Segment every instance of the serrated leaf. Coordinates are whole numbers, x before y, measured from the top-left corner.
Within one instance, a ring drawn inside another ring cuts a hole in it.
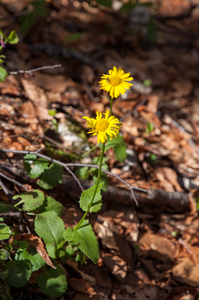
[[[99,252],[97,239],[93,231],[92,227],[89,223],[88,220],[84,220],[84,221],[81,227],[75,232],[74,231],[73,242],[74,242],[78,244],[78,248],[89,258],[96,264],[99,258]]]
[[[96,184],[94,185],[88,189],[83,191],[80,197],[80,201],[79,201],[81,209],[84,211],[87,211],[91,202],[96,186]],[[97,190],[93,203],[89,211],[92,212],[96,212],[100,210],[101,209],[102,201],[102,197],[100,193],[100,192],[102,188],[104,183],[102,182],[100,182],[98,187]]]
[[[64,239],[68,242],[73,242],[78,245],[78,248],[89,258],[96,264],[99,258],[99,251],[98,246],[97,239],[90,224],[88,220],[84,220],[80,228],[75,231],[76,230],[72,230],[69,226],[67,229],[63,234]]]
[[[8,270],[9,272],[5,279],[6,282],[13,287],[19,288],[20,287],[24,286],[28,281],[30,277],[32,272],[30,263],[29,263],[25,261],[10,261],[5,265],[4,269],[5,271]]]
[[[23,210],[28,211],[33,211],[42,205],[45,199],[45,197],[42,191],[37,190],[33,190],[35,191],[25,192],[19,195],[16,195],[12,198],[15,199],[16,199],[20,197],[22,200],[14,206],[17,206],[23,203],[24,203],[23,208]]]
[[[59,216],[61,216],[63,211],[63,205],[50,196],[46,196],[45,199],[45,200],[42,205],[43,206],[41,206],[37,209],[37,213],[42,213],[46,211],[53,211]]]
[[[64,224],[62,220],[56,213],[52,211],[48,211],[38,215],[37,216],[35,220],[35,229],[37,233],[43,240],[45,242],[47,251],[50,257],[55,258],[56,258],[56,254],[57,246],[63,241],[63,237],[62,237],[64,230]]]
[[[40,178],[37,182],[37,184],[41,187],[45,189],[51,189],[57,185],[62,183],[62,177],[63,167],[55,164],[51,164],[48,168],[46,168],[44,172],[41,174]]]
[[[10,227],[9,227],[5,224],[4,223],[0,223],[0,240],[4,240],[9,239],[10,235],[11,237],[11,232]]]
[[[35,249],[31,247],[31,253],[29,253],[29,252],[25,250],[25,251],[19,253],[18,260],[27,260],[31,263],[32,267],[32,271],[35,271],[39,269],[43,266],[45,265],[45,261],[43,259]]]
[[[16,32],[14,31],[16,30],[13,30],[8,37],[8,41],[10,44],[14,44],[18,43],[19,39]]]
[[[4,82],[4,81],[8,74],[6,70],[4,68],[0,67],[0,82]]]
[[[37,283],[40,289],[43,293],[48,295],[52,297],[60,297],[64,294],[67,289],[68,285],[67,286],[66,276],[64,270],[58,265],[56,265],[57,269],[51,269],[53,268],[48,269],[46,268],[44,269],[44,273],[40,273],[37,277]]]

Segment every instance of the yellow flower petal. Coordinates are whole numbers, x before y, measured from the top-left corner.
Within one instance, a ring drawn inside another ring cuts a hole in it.
[[[99,81],[100,85],[100,88],[108,92],[109,94],[112,98],[116,98],[120,95],[122,95],[133,85],[130,83],[126,81],[132,81],[133,79],[133,77],[129,77],[130,75],[130,73],[125,73],[120,67],[119,69],[114,66],[113,69],[108,71],[109,74],[104,74],[101,76],[101,80]]]
[[[97,111],[96,114],[96,119],[94,119],[87,117],[83,117],[87,122],[87,126],[90,127],[91,127],[88,133],[93,135],[94,136],[98,135],[97,136],[98,143],[106,143],[107,141],[107,136],[110,136],[110,139],[113,139],[114,135],[116,138],[118,134],[121,126],[122,124],[114,115],[110,116],[110,112],[107,110],[104,114],[103,112],[104,117],[103,117],[101,112]]]

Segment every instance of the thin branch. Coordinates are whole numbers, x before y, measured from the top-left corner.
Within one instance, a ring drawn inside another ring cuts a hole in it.
[[[63,66],[60,64],[55,64],[57,65],[49,66],[45,66],[29,70],[24,70],[12,71],[8,74],[12,75],[23,74],[27,73],[31,75],[33,75],[33,71],[34,72],[46,69],[51,69]]]
[[[16,184],[17,185],[18,185],[26,189],[27,190],[29,189],[24,185],[20,183],[19,182],[14,180],[0,172],[0,176]]]
[[[65,166],[65,168],[73,177],[77,182],[79,186],[83,193],[84,190],[79,180],[75,174],[74,175],[74,171],[73,173],[68,166]]]
[[[11,217],[21,217],[21,212],[8,212],[6,213],[2,213],[1,212],[0,217],[8,217],[6,216]]]
[[[67,169],[69,167],[75,167],[77,166],[82,167],[86,167],[95,168],[99,169],[99,167],[100,166],[91,164],[73,163],[63,163],[55,159],[53,159],[45,155],[41,154],[37,152],[24,150],[23,151],[17,150],[4,149],[0,149],[0,153],[1,152],[5,153],[8,152],[26,155],[27,154],[35,155],[39,157],[62,166]],[[122,179],[117,175],[110,172],[106,170],[102,169],[101,171],[106,174],[112,176],[116,178],[130,188],[131,191],[134,199],[137,205],[137,200],[135,199],[134,190],[136,190],[147,193],[147,190],[138,187],[134,187],[127,183],[126,181]],[[79,181],[75,175],[75,177],[73,176],[79,185]],[[72,172],[71,170],[70,174]]]

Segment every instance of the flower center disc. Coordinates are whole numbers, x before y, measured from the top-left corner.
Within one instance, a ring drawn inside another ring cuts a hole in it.
[[[102,120],[98,120],[96,126],[96,130],[99,131],[105,131],[108,127],[109,124],[107,120],[101,119]]]
[[[116,75],[117,76],[114,76],[110,77],[109,82],[112,86],[116,86],[120,84],[121,82],[121,78],[120,77]]]

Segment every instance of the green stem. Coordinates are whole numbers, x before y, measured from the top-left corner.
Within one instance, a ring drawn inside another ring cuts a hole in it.
[[[111,98],[110,103],[110,112],[112,116],[112,106],[114,98]]]
[[[83,158],[93,151],[99,146],[97,145],[93,147],[88,151],[86,152],[82,155],[81,154],[81,158]]]
[[[95,198],[97,191],[100,181],[101,175],[102,162],[104,154],[105,148],[105,144],[103,144],[102,147],[101,155],[99,165],[98,176],[96,186],[90,203],[88,206],[88,210],[85,212],[83,216],[79,222],[74,228],[74,229],[72,230],[77,231],[78,228],[81,227],[82,224],[86,217],[89,212]]]

